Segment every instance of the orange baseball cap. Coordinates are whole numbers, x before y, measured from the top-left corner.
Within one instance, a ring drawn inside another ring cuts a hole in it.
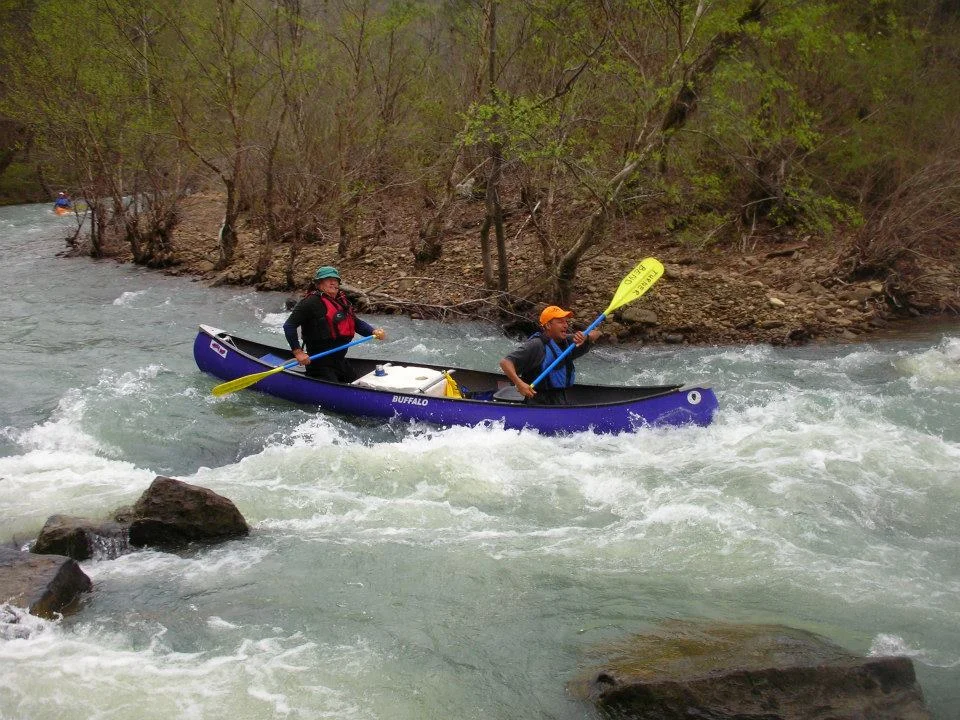
[[[573,316],[572,311],[564,310],[558,306],[552,305],[545,308],[540,314],[539,319],[540,324],[543,325],[554,319],[561,318],[569,318]]]

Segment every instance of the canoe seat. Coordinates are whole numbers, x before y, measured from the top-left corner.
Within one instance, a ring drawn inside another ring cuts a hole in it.
[[[267,355],[260,356],[260,360],[275,367],[283,364],[289,362],[290,358],[286,358],[286,359],[271,353],[265,354]]]
[[[274,367],[277,367],[288,362],[294,358],[285,358],[271,353],[259,357],[260,360]],[[288,370],[295,372],[305,372],[304,366],[296,365]]]
[[[513,384],[508,384],[496,391],[493,395],[493,400],[501,402],[509,402],[518,403],[523,402],[524,398]]]

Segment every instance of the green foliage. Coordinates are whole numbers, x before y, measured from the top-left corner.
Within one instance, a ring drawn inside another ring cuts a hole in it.
[[[215,0],[95,0],[89,2],[2,0],[17,31],[0,34],[4,70],[0,111],[32,128],[36,156],[53,177],[131,186],[175,172],[193,173],[185,148],[221,173],[236,172],[257,198],[270,183],[291,213],[336,212],[387,187],[444,188],[454,154],[483,156],[492,145],[504,155],[505,182],[552,190],[560,213],[601,202],[622,216],[665,211],[681,220],[675,231],[716,242],[738,223],[825,234],[855,225],[905,177],[939,155],[955,153],[960,94],[958,21],[932,0],[820,0],[767,3],[762,21],[740,25],[750,0],[710,3],[639,0],[600,4],[586,0],[533,0],[523,3],[498,2],[494,89],[488,88],[485,3],[433,3],[426,0],[355,0],[310,4]],[[695,93],[684,122],[663,133],[664,117],[685,87]]]
[[[475,103],[463,114],[464,126],[458,138],[464,146],[499,145],[505,153],[523,162],[560,157],[564,152],[563,143],[550,136],[558,121],[557,113],[542,98],[510,97],[503,92],[495,90],[493,101],[484,103]]]
[[[11,202],[38,201],[44,201],[49,199],[43,193],[38,182],[35,168],[26,163],[20,162],[13,162],[0,176],[0,204]]]
[[[729,240],[737,226],[735,214],[729,212],[709,211],[700,213],[672,218],[666,224],[665,230],[678,241],[687,246],[699,249],[714,245],[720,244]]]
[[[861,2],[842,5],[833,1],[779,5],[765,23],[749,27],[749,40],[739,46],[736,56],[716,68],[697,115],[682,142],[674,143],[671,170],[682,190],[679,206],[740,207],[750,223],[759,220],[778,228],[828,234],[860,224],[869,193],[895,182],[891,176],[919,163],[918,147],[943,134],[945,106],[958,104],[936,85],[917,94],[919,72],[931,72],[930,58],[922,55],[930,39],[911,22],[909,13],[895,3]],[[706,166],[725,179],[722,185],[702,183],[702,171]]]

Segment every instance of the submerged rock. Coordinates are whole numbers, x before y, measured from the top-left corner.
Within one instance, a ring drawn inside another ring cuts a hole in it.
[[[130,545],[137,547],[149,546],[167,549],[181,547],[192,542],[212,543],[247,535],[249,531],[249,526],[235,505],[228,499],[208,489],[193,485],[169,477],[157,476],[135,505],[129,532]]]
[[[52,618],[71,609],[82,593],[92,591],[92,582],[74,559],[57,555],[37,555],[8,548],[0,548],[0,603],[8,603],[13,606],[27,608],[31,614],[46,618]]]
[[[124,553],[128,546],[128,525],[115,522],[97,523],[88,519],[57,514],[48,518],[31,551],[37,554],[52,554],[63,555],[79,561],[95,558],[100,559],[114,559]]]
[[[853,719],[890,720],[926,720],[930,718],[910,660],[902,657],[859,657],[812,633],[780,626],[672,623],[652,634],[638,637],[607,649],[608,662],[585,678],[570,683],[572,694],[594,701],[608,717],[665,720],[703,718],[714,720],[752,719],[775,720]]]

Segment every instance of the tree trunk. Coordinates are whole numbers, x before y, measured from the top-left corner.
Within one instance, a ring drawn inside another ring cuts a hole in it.
[[[434,262],[442,256],[443,246],[443,236],[456,193],[457,179],[463,174],[463,151],[460,147],[455,155],[447,176],[443,195],[436,207],[434,213],[420,228],[416,237],[411,239],[410,250],[414,257],[415,265],[421,267]]]
[[[148,264],[150,259],[148,255],[144,252],[142,240],[139,230],[134,223],[125,223],[125,238],[131,249],[134,263],[142,265]]]
[[[572,248],[561,257],[555,268],[555,290],[556,300],[562,305],[567,305],[571,302],[573,295],[573,287],[580,259],[586,250],[593,245],[606,229],[608,220],[608,206],[600,203],[592,213],[578,239]]]
[[[496,287],[505,293],[508,289],[508,273],[505,236],[504,232],[502,207],[500,202],[499,183],[502,173],[502,150],[500,144],[493,144],[490,150],[490,158],[491,167],[487,182],[485,200],[487,214],[484,223],[481,244],[483,255],[485,286],[492,289],[494,285],[490,254],[489,231],[491,224],[494,228],[497,256],[497,263],[498,269]]]
[[[545,201],[546,209],[541,211],[539,206],[544,201],[536,197],[534,190],[528,185],[521,189],[521,204],[526,207],[530,220],[540,245],[542,262],[545,268],[552,268],[558,264],[560,257],[559,250],[553,238],[551,219],[553,215],[553,201],[555,190],[555,181],[556,169],[551,174],[551,178]]]
[[[236,190],[236,183],[232,180],[224,178],[223,180],[227,193],[224,219],[219,232],[219,260],[214,269],[220,270],[224,269],[233,261],[237,240],[235,227],[238,216]]]
[[[274,251],[274,238],[276,231],[276,223],[268,221],[266,230],[261,233],[259,251],[252,281],[256,284],[262,283],[265,279],[270,266],[272,263]]]
[[[358,235],[357,231],[359,210],[362,194],[362,190],[354,190],[346,199],[340,210],[338,221],[338,240],[337,253],[339,258],[346,258],[351,250],[351,246]],[[355,252],[361,253],[364,248],[353,248]]]
[[[296,266],[296,262],[303,245],[303,238],[302,233],[299,227],[295,227],[293,231],[293,236],[291,239],[285,270],[285,275],[286,289],[292,290],[296,287],[294,275],[294,270]]]
[[[91,228],[90,237],[90,257],[95,258],[99,258],[103,257],[103,234],[105,226],[105,209],[99,199],[93,200],[88,200],[90,211],[90,224]]]
[[[482,263],[484,283],[484,287],[488,290],[493,290],[495,286],[491,259],[489,233],[492,222],[488,214],[485,218],[480,230],[480,252]]]
[[[178,214],[176,208],[161,207],[156,209],[149,220],[146,236],[147,248],[150,258],[149,263],[151,267],[165,267],[170,265],[172,261],[170,250],[171,235],[178,222]]]
[[[489,227],[493,226],[495,233],[498,272],[496,287],[504,293],[508,288],[508,273],[505,234],[504,235],[502,208],[500,200],[499,185],[502,176],[503,154],[502,143],[492,142],[489,147],[488,159],[490,166],[487,178],[485,200],[487,214],[481,239],[483,258],[485,287],[493,289],[492,267],[490,269],[489,236]],[[496,89],[497,25],[497,0],[488,0],[487,10],[487,65],[489,90],[493,104],[498,107],[500,100]],[[496,127],[499,121],[496,112],[491,119],[492,126]]]
[[[266,226],[266,232],[262,233],[259,251],[253,279],[254,283],[261,283],[265,278],[273,259],[275,243],[279,241],[280,234],[277,219],[276,158],[288,105],[284,103],[274,134],[268,154],[265,172],[265,199],[264,218]]]

